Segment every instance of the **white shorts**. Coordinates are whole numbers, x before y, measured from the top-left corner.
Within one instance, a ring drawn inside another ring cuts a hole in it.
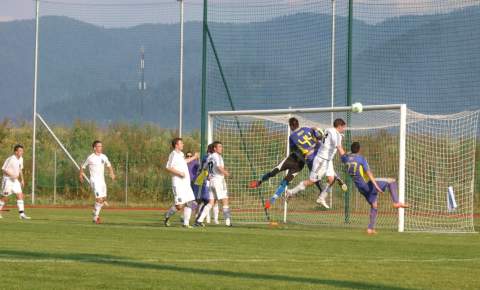
[[[22,190],[21,185],[18,179],[14,179],[7,177],[3,177],[2,182],[1,195],[4,196],[8,196],[12,194],[18,194],[22,193]]]
[[[225,179],[221,178],[223,179],[214,179],[210,180],[209,192],[210,198],[210,199],[221,200],[227,198],[228,198],[227,186],[226,185]]]
[[[320,180],[328,174],[326,173],[332,173],[333,169],[333,162],[328,160],[323,159],[318,157],[315,157],[314,162],[313,160],[312,170],[310,173],[309,179],[314,182],[316,182]]]
[[[182,205],[195,200],[195,195],[194,197],[193,191],[190,185],[191,184],[181,184],[179,185],[174,185],[172,186],[172,190],[173,192],[175,205]]]
[[[327,177],[334,177],[336,174],[334,169],[333,162],[334,161],[330,160],[328,166],[326,174]]]
[[[91,180],[91,187],[95,196],[95,198],[105,198],[107,195],[107,187],[105,181],[99,181]]]

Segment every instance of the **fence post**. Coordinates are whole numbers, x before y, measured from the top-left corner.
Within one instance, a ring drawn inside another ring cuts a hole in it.
[[[127,208],[128,204],[128,164],[129,160],[128,151],[126,152],[125,169],[125,205]]]

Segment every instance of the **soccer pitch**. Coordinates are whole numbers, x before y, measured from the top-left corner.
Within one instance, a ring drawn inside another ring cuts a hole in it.
[[[272,228],[260,225],[251,226],[236,224],[232,229],[221,226],[211,226],[204,228],[183,229],[177,221],[173,227],[165,228],[162,223],[163,213],[158,211],[106,210],[103,215],[104,223],[99,226],[91,223],[90,209],[29,209],[32,221],[20,221],[14,208],[10,210],[0,222],[0,263],[2,271],[1,289],[248,289],[480,289],[480,236],[476,234],[416,234],[389,232],[381,232],[375,236],[368,236],[360,229],[349,229],[293,226],[289,225]]]

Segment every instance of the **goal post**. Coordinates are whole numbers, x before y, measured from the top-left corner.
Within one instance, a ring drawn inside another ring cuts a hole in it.
[[[351,113],[351,106],[346,107],[304,108],[261,110],[221,111],[212,111],[208,113],[208,130],[207,134],[209,143],[218,140],[224,143],[225,148],[224,152],[227,167],[232,160],[234,165],[229,167],[233,176],[228,184],[232,202],[239,213],[242,222],[264,222],[263,216],[255,214],[262,210],[260,202],[255,201],[255,190],[247,189],[248,181],[260,178],[248,170],[255,167],[257,174],[262,174],[271,169],[281,160],[289,154],[288,139],[290,132],[288,125],[288,118],[295,116],[300,120],[301,126],[313,126],[323,128],[331,127],[331,120],[332,114],[337,118],[341,117],[346,119],[346,114]],[[304,200],[297,205],[294,200],[290,206],[285,202],[278,202],[270,212],[271,218],[285,222],[289,221],[289,216],[293,217],[292,222],[310,224],[315,218],[309,220],[308,215],[317,216],[323,212],[317,208],[315,204],[305,205]],[[365,106],[363,113],[353,116],[367,116],[368,112],[395,111],[398,119],[393,122],[399,129],[397,138],[398,158],[398,164],[405,164],[405,150],[406,106],[401,104],[379,105]],[[284,175],[280,174],[260,188],[260,194],[264,199],[268,199]],[[404,199],[405,170],[398,170],[394,178],[398,178],[400,198]],[[399,210],[397,229],[403,232],[404,212]],[[289,185],[293,185],[306,178],[307,168]],[[352,124],[359,122],[359,130],[366,130],[365,126],[355,118],[352,118]],[[243,150],[239,147],[239,142],[247,144]],[[306,217],[302,219],[297,218],[302,211]],[[256,164],[245,164],[252,160]],[[343,201],[340,197],[334,200]],[[338,173],[343,170],[339,166]],[[320,218],[317,222],[322,223]]]
[[[274,168],[288,153],[288,118],[296,117],[302,127],[332,128],[331,117],[351,120],[346,128],[353,140],[362,144],[362,153],[367,159],[375,177],[394,178],[397,182],[400,201],[410,203],[412,208],[398,210],[393,208],[389,193],[379,195],[379,215],[377,227],[396,231],[473,232],[473,185],[475,161],[472,156],[475,152],[479,111],[447,116],[424,115],[408,110],[405,104],[363,106],[363,113],[353,113],[350,106],[340,107],[226,111],[209,111],[208,116],[208,143],[218,140],[224,144],[224,157],[226,165],[232,176],[226,181],[236,222],[259,223],[266,222],[261,199],[269,199],[285,174],[279,174],[265,183],[258,189],[247,189],[248,183]],[[349,188],[347,194],[343,193],[339,186],[335,185],[331,194],[333,202],[330,210],[325,210],[315,203],[319,190],[313,186],[287,202],[277,201],[268,213],[271,220],[298,224],[355,227],[365,227],[368,222],[369,206],[355,188]],[[461,200],[461,204],[454,210],[448,209],[445,200],[450,187],[455,187],[456,201]],[[441,180],[451,169],[450,167],[464,165],[466,172],[451,175],[467,182],[457,182],[452,178]],[[337,155],[333,163],[337,175],[348,180],[344,168]],[[308,178],[308,168],[304,169],[288,186],[293,186]],[[435,169],[430,162],[436,151],[442,152],[447,149],[452,155],[445,158],[441,155],[435,157]],[[454,142],[448,138],[452,131],[459,131],[461,142]],[[349,152],[350,145],[344,141],[343,147]],[[345,215],[351,217],[345,222]],[[432,129],[432,123],[438,128]]]

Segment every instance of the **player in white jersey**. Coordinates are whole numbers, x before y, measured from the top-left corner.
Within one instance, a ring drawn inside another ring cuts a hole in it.
[[[105,165],[109,170],[109,175],[113,181],[115,177],[112,166],[106,155],[103,154],[103,145],[101,141],[96,140],[92,143],[92,147],[94,152],[90,155],[87,158],[80,169],[79,179],[83,184],[85,173],[84,175],[84,171],[88,166],[89,172],[89,182],[93,192],[95,196],[95,203],[93,213],[93,222],[100,224],[100,219],[99,217],[102,207],[106,204],[107,190],[104,173],[105,169]]]
[[[7,201],[10,194],[15,194],[17,199],[17,205],[19,212],[20,219],[30,219],[30,217],[26,216],[24,212],[24,195],[22,191],[22,187],[24,186],[24,178],[22,173],[23,165],[23,156],[24,149],[22,145],[14,145],[14,154],[8,158],[7,158],[2,167],[3,174],[2,183],[2,187],[0,195],[0,218],[2,218],[1,213],[3,207]]]
[[[346,125],[345,121],[341,119],[336,119],[334,122],[334,128],[330,128],[325,131],[325,138],[323,143],[317,153],[314,159],[312,169],[310,173],[309,179],[302,182],[292,189],[287,191],[287,197],[291,197],[301,191],[305,190],[305,188],[314,184],[327,175],[329,185],[323,189],[316,201],[328,209],[325,198],[328,193],[329,187],[335,182],[335,173],[333,169],[333,159],[338,149],[339,155],[344,156],[345,152],[342,146],[342,133],[345,131]]]
[[[203,222],[207,214],[214,205],[216,199],[222,201],[223,212],[225,220],[225,224],[228,226],[232,226],[231,219],[231,214],[228,201],[228,193],[225,178],[229,176],[229,172],[225,168],[222,155],[223,151],[223,147],[222,142],[216,141],[212,143],[213,149],[213,153],[209,155],[207,160],[208,168],[209,190],[209,201],[202,213],[197,220],[195,224],[197,226],[204,226]]]
[[[190,158],[185,158],[182,151],[184,146],[183,140],[180,138],[173,138],[171,145],[174,150],[170,153],[166,167],[166,169],[172,176],[172,188],[174,196],[174,205],[166,212],[164,223],[166,227],[170,226],[169,219],[178,211],[182,209],[184,210],[183,223],[183,227],[190,228],[189,222],[195,201],[195,197],[191,185],[191,181],[187,163],[198,158],[198,154],[196,153]]]

